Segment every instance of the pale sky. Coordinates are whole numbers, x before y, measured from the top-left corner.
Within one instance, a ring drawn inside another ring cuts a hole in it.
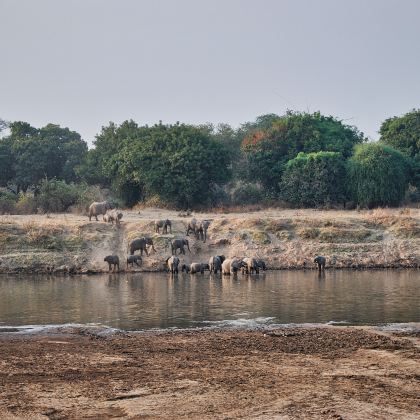
[[[103,125],[111,121],[118,123],[131,118],[141,124],[182,122],[196,123],[225,122],[235,126],[266,113],[282,113],[288,109],[331,114],[358,128],[373,139],[378,139],[377,130],[384,119],[420,107],[420,0],[117,0],[0,0],[0,119],[26,121],[37,127],[53,122],[77,130],[90,144]]]

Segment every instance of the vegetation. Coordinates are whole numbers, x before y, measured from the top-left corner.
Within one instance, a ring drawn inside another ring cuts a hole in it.
[[[393,117],[383,123],[380,130],[381,137],[378,143],[366,143],[363,134],[356,129],[331,116],[321,114],[289,111],[283,115],[269,114],[260,116],[236,129],[226,124],[197,126],[185,124],[142,126],[131,120],[118,125],[111,122],[100,131],[90,150],[77,132],[52,124],[38,129],[25,122],[7,122],[0,120],[0,213],[58,212],[72,210],[84,211],[88,201],[116,197],[120,205],[132,206],[138,203],[183,209],[266,205],[280,202],[294,207],[321,207],[342,206],[347,203],[364,207],[399,205],[403,200],[419,200],[420,196],[420,110],[414,110],[401,117]]]
[[[345,187],[346,183],[346,177],[345,164],[341,154],[337,152],[320,152],[305,154],[307,153],[300,152],[297,157],[287,162],[282,179],[281,186],[281,194],[284,199],[296,207],[329,207],[332,205],[344,202],[346,195]]]
[[[408,185],[408,175],[409,165],[406,157],[400,152],[388,146],[378,143],[370,143],[372,144],[359,145],[356,149],[353,157],[349,160],[348,173],[348,180],[350,192],[356,202],[369,208],[378,206],[397,205],[401,202],[403,198]]]
[[[269,191],[276,196],[280,195],[281,178],[288,162],[296,157],[300,152],[309,153],[323,151],[340,152],[343,159],[350,158],[354,145],[364,142],[363,135],[353,127],[346,126],[340,121],[332,117],[326,117],[318,113],[311,114],[305,113],[288,112],[285,116],[276,118],[270,117],[271,125],[265,124],[269,128],[252,129],[249,135],[245,137],[242,146],[247,159],[250,179],[257,180]]]

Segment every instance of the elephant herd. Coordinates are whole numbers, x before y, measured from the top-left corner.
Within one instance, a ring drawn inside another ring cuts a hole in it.
[[[212,256],[208,263],[200,263],[194,262],[190,264],[181,264],[181,272],[193,274],[201,273],[202,275],[206,270],[212,273],[216,274],[219,272],[223,275],[236,275],[240,270],[244,274],[259,274],[261,268],[264,272],[267,268],[265,263],[263,260],[256,258],[245,258],[241,259],[236,257],[230,258],[226,258],[222,255],[218,256]],[[165,260],[167,270],[173,274],[178,274],[179,271],[180,261],[179,257],[173,255]]]
[[[171,251],[171,256],[165,259],[165,269],[173,274],[177,274],[179,271],[194,274],[206,271],[217,274],[219,272],[225,275],[236,274],[239,270],[244,274],[259,274],[260,270],[266,271],[267,267],[265,261],[257,257],[231,258],[226,258],[222,255],[210,257],[209,263],[200,263],[194,262],[190,264],[184,264],[180,265],[180,259],[177,255],[178,249],[180,254],[185,255],[185,247],[191,253],[188,239],[184,238],[175,238],[170,241]],[[144,236],[133,240],[129,245],[129,254],[126,261],[126,268],[136,266],[140,267],[143,261],[142,258],[144,252],[149,257],[149,249],[156,251],[152,237]],[[102,214],[105,222],[115,223],[119,225],[123,214],[112,209],[108,201],[102,202],[93,202],[89,208],[89,220],[94,217],[98,220],[97,216]],[[211,222],[208,220],[199,221],[193,217],[187,224],[186,233],[186,237],[192,232],[196,239],[206,242],[207,238],[207,231]],[[172,233],[172,223],[170,219],[154,220],[154,229],[155,233],[163,234]],[[118,255],[108,255],[103,260],[109,264],[109,271],[120,269]],[[326,258],[322,256],[318,256],[313,260],[320,272],[325,270]],[[135,251],[140,251],[140,255],[135,255]]]

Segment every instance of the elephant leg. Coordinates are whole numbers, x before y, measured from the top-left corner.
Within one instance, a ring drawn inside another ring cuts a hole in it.
[[[111,264],[109,262],[109,273],[111,270]]]
[[[96,221],[98,221],[98,219],[97,215],[95,215]]]
[[[149,256],[148,251],[146,246],[144,249],[144,250],[146,254],[146,256]]]

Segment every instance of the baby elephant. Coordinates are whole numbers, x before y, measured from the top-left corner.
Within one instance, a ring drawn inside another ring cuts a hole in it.
[[[108,263],[109,267],[109,271],[111,271],[111,267],[113,264],[113,270],[115,273],[115,268],[117,267],[119,272],[119,257],[115,255],[109,255],[104,258],[104,261]]]
[[[318,256],[314,258],[314,263],[316,263],[319,271],[320,272],[325,270],[326,260],[326,258],[322,256]]]
[[[190,268],[191,275],[192,274],[199,273],[199,272],[203,275],[205,270],[209,270],[209,264],[201,263],[191,263]]]
[[[141,266],[142,262],[142,257],[139,255],[131,255],[127,257],[127,264],[126,266],[128,270],[128,266],[131,265],[131,267],[133,267],[135,263],[139,268]]]

